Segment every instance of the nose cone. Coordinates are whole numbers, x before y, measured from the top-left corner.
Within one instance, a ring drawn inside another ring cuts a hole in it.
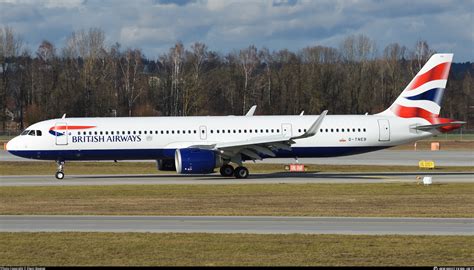
[[[20,150],[19,147],[19,137],[15,137],[9,141],[4,145],[4,149],[8,151],[9,152]]]

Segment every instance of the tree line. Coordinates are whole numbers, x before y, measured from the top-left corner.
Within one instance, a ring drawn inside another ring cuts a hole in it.
[[[318,114],[327,108],[331,114],[349,114],[378,113],[389,106],[434,52],[426,41],[418,41],[412,49],[396,43],[390,44],[380,51],[373,40],[364,35],[351,35],[346,37],[337,48],[322,46],[310,46],[295,52],[287,49],[271,51],[267,48],[258,48],[253,45],[224,54],[210,50],[205,43],[195,42],[187,49],[180,41],[156,59],[147,59],[139,48],[123,48],[118,42],[110,46],[105,43],[105,33],[100,29],[94,28],[73,32],[67,39],[63,48],[57,48],[52,42],[44,40],[33,53],[11,27],[1,27],[0,32],[0,118],[2,130],[22,129],[28,125],[42,120],[61,117],[65,112],[70,117],[139,116],[242,115],[254,104],[258,105],[257,114],[298,114],[304,110],[306,114]],[[452,65],[441,113],[445,117],[472,122],[474,101],[473,80],[474,64],[468,63]]]

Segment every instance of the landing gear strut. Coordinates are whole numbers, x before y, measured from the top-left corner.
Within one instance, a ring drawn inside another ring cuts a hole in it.
[[[55,175],[56,179],[61,180],[63,179],[65,175],[64,172],[64,166],[65,162],[63,161],[57,161],[58,169]]]

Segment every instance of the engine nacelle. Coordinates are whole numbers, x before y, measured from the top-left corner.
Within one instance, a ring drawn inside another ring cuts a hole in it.
[[[177,149],[175,153],[175,164],[177,173],[184,174],[205,174],[212,173],[216,167],[220,167],[222,164],[222,158],[213,151],[194,148],[185,148],[183,149]]]
[[[158,170],[163,171],[175,171],[176,169],[175,164],[175,160],[173,159],[158,159],[160,160],[156,160],[157,164],[157,166]]]

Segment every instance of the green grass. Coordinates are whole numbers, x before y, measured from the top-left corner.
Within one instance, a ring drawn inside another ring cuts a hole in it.
[[[116,163],[112,162],[66,162],[65,172],[70,175],[79,174],[172,174],[176,173],[173,171],[158,171],[154,162],[120,162]],[[361,165],[323,165],[311,164],[306,166],[308,172],[406,172],[427,171],[414,166],[383,166]],[[57,167],[54,162],[38,162],[33,161],[29,162],[0,162],[0,175],[53,175],[56,171]],[[245,166],[247,166],[251,173],[266,173],[285,172],[285,164],[246,163]],[[449,166],[445,167],[439,167],[434,170],[435,172],[474,171],[474,166]]]
[[[163,234],[149,233],[0,233],[0,265],[82,266],[219,266],[310,266],[314,265],[355,266],[385,266],[474,265],[472,244],[474,237],[470,236],[363,236],[341,235],[302,235],[296,234],[284,235],[228,234],[207,234],[199,233],[185,234],[167,233]]]
[[[0,214],[29,214],[128,215],[179,215],[272,216],[359,216],[382,217],[474,217],[474,185],[468,183],[436,184],[429,186],[419,185],[412,183],[390,183],[386,184],[272,184],[230,185],[127,185],[105,186],[62,186],[40,187],[0,187]]]

